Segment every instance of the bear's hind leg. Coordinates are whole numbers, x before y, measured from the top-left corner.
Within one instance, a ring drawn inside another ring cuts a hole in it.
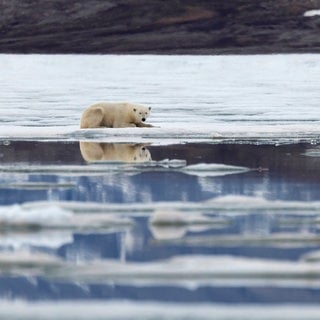
[[[83,114],[81,120],[80,128],[96,128],[101,127],[101,126],[103,119],[103,110],[100,108],[94,108],[92,109],[87,109]]]
[[[93,161],[97,161],[102,160],[103,156],[103,149],[100,143],[85,142],[81,141],[80,142],[80,150],[83,158],[88,162]]]

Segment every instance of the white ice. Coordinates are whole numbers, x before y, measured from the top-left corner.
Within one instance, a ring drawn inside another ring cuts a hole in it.
[[[53,205],[77,213],[116,213],[124,213],[129,216],[144,215],[148,216],[156,210],[182,210],[186,214],[189,212],[202,212],[208,210],[212,211],[217,210],[224,214],[233,216],[238,213],[241,214],[252,211],[271,211],[275,214],[278,212],[282,214],[296,214],[300,215],[304,213],[318,215],[320,208],[320,201],[300,201],[278,200],[269,200],[263,197],[254,196],[228,195],[213,198],[202,202],[174,201],[162,202],[130,203],[114,204],[86,202],[66,201],[48,201],[31,202],[23,204],[22,207],[26,209],[38,209],[45,208],[49,205]]]
[[[36,208],[31,210],[27,210],[23,209],[20,205],[14,205],[10,206],[0,206],[0,224],[3,225],[9,224],[14,225],[35,225],[37,226],[42,225],[53,226],[62,222],[63,220],[65,223],[72,218],[72,212],[54,205],[50,205],[45,208]]]
[[[6,228],[8,226],[28,229],[26,228],[72,229],[77,228],[82,229],[86,229],[88,226],[93,229],[96,228],[105,228],[118,225],[129,225],[133,222],[128,218],[110,215],[94,214],[85,214],[77,215],[69,209],[63,207],[52,202],[47,202],[42,206],[38,206],[31,202],[29,206],[26,204],[22,205],[0,206],[0,227]]]
[[[109,319],[116,320],[127,320],[136,319],[145,320],[156,319],[163,320],[167,319],[182,320],[188,319],[199,320],[210,320],[214,318],[216,320],[237,320],[241,319],[252,320],[318,320],[320,317],[320,308],[316,305],[303,305],[299,304],[277,305],[273,304],[259,305],[242,305],[207,304],[173,303],[141,302],[133,302],[117,300],[100,302],[98,301],[72,301],[62,302],[58,301],[50,302],[38,302],[28,303],[21,301],[9,301],[3,300],[0,304],[0,318],[8,320],[19,320],[17,319],[32,320],[38,319],[47,320],[69,320],[73,319],[82,320],[86,319],[97,320]]]
[[[320,10],[308,10],[310,11],[306,11],[304,14],[304,17],[312,17],[320,15]]]
[[[111,55],[0,55],[0,84],[2,89],[0,93],[0,138],[7,139],[78,140],[95,139],[104,141],[127,142],[132,138],[132,142],[151,140],[155,143],[184,142],[202,140],[214,140],[220,137],[242,138],[289,139],[301,138],[316,139],[319,135],[320,113],[318,102],[320,67],[320,55],[300,55],[211,56],[161,56],[145,55],[141,56]],[[90,133],[79,129],[79,121],[82,111],[89,105],[98,101],[129,101],[142,103],[152,106],[152,112],[149,121],[161,128],[98,130]]]
[[[108,162],[109,161],[98,163],[100,162],[93,163],[87,166],[79,165],[31,165],[27,163],[17,164],[0,164],[0,172],[7,175],[14,174],[18,179],[18,174],[23,176],[27,173],[40,174],[63,174],[69,176],[80,176],[84,174],[88,175],[115,174],[120,173],[135,174],[151,170],[155,172],[167,171],[182,172],[186,174],[201,177],[206,177],[223,176],[233,174],[243,173],[251,170],[251,169],[244,167],[220,164],[207,164],[205,163],[193,165],[187,165],[185,160],[170,159],[166,159],[159,161],[153,161],[142,163]],[[21,181],[21,187],[30,188],[40,187],[49,189],[53,186],[60,186],[58,185],[28,183],[23,184]],[[61,184],[60,187],[70,187],[70,184]],[[15,187],[19,187],[18,183]]]

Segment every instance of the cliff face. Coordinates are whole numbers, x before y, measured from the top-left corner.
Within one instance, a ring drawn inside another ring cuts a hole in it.
[[[320,52],[320,16],[304,17],[306,11],[320,8],[320,0],[209,0],[92,0],[88,1],[64,0],[0,0],[0,52],[31,53],[186,53],[194,54],[253,53],[302,52]]]

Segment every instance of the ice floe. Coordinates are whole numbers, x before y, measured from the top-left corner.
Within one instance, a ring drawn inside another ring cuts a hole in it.
[[[155,239],[160,240],[165,240],[178,239],[183,237],[189,230],[196,231],[202,231],[211,228],[222,228],[227,226],[230,222],[230,220],[222,217],[213,217],[207,216],[200,214],[185,214],[184,212],[176,210],[166,210],[156,209],[149,219],[149,227],[152,234]]]
[[[319,16],[320,14],[320,9],[318,10],[311,10],[307,11],[304,13],[304,17],[310,17]]]
[[[72,212],[54,205],[49,205],[45,208],[36,208],[31,210],[27,210],[23,209],[20,205],[14,205],[10,206],[4,206],[0,207],[0,225],[4,226],[7,225],[12,225],[21,226],[21,225],[34,227],[39,226],[58,226],[61,222],[68,223],[72,218]]]
[[[82,320],[101,320],[105,319],[120,320],[129,320],[133,319],[148,320],[152,319],[167,320],[165,319],[180,320],[190,319],[197,320],[210,320],[214,317],[215,320],[237,320],[241,319],[252,320],[318,320],[320,316],[320,308],[316,305],[307,305],[298,303],[283,305],[268,304],[244,305],[238,305],[210,304],[204,303],[199,305],[186,303],[132,302],[119,300],[105,301],[86,301],[86,302],[74,300],[61,302],[62,301],[45,301],[28,303],[23,301],[16,301],[4,300],[0,302],[0,317],[9,320],[16,320],[20,319],[31,320],[37,319],[50,320],[71,320],[75,319]]]
[[[200,225],[221,224],[225,224],[227,223],[226,219],[220,218],[214,218],[198,214],[185,214],[184,212],[175,210],[156,210],[154,214],[150,217],[150,224],[159,226],[174,225]]]
[[[58,267],[62,266],[62,261],[54,256],[42,253],[36,252],[32,252],[25,250],[18,250],[14,252],[1,252],[0,257],[0,270],[5,273],[13,271],[13,274],[17,270],[22,269],[26,269],[36,271],[37,269]]]
[[[44,208],[50,204],[55,205],[67,210],[78,213],[100,213],[98,212],[111,213],[121,212],[132,216],[139,215],[146,215],[148,216],[156,210],[179,210],[187,214],[191,212],[205,212],[209,210],[211,212],[218,212],[222,214],[234,216],[238,213],[241,214],[252,211],[272,211],[273,214],[279,213],[284,214],[296,214],[300,215],[309,214],[316,216],[320,214],[320,202],[316,201],[303,201],[269,200],[263,197],[230,195],[226,196],[220,196],[200,202],[177,201],[136,203],[123,203],[113,204],[67,201],[47,201],[31,202],[23,204],[22,207],[27,209],[40,208]]]
[[[1,250],[5,251],[16,250],[28,250],[31,248],[38,248],[57,249],[63,245],[71,243],[73,239],[72,234],[69,230],[33,230],[27,229],[29,225],[21,225],[20,229],[14,228],[14,225],[8,225],[7,230],[0,235],[0,246]]]
[[[5,71],[1,76],[0,111],[1,118],[0,139],[29,139],[38,140],[77,141],[83,139],[117,142],[138,142],[171,143],[235,139],[237,141],[244,139],[267,143],[297,142],[306,139],[317,139],[319,135],[318,85],[320,60],[318,55],[307,54],[301,55],[209,56],[154,56],[150,55],[136,56],[109,55],[101,56],[69,55],[1,55],[0,62]],[[138,102],[152,106],[150,122],[161,128],[150,128],[79,130],[79,122],[81,114],[88,105],[101,100]],[[305,11],[305,16],[319,15],[319,9]],[[108,73],[99,73],[102,64],[107,68]],[[79,76],[84,74],[95,74],[95,78]],[[157,70],[156,75],[149,70]]]
[[[185,160],[166,159],[159,161],[150,161],[142,163],[132,163],[105,161],[97,162],[86,165],[40,165],[23,163],[15,164],[0,164],[0,172],[4,173],[25,174],[60,174],[71,176],[84,175],[94,175],[122,173],[133,174],[150,171],[155,172],[174,171],[202,177],[213,176],[222,176],[230,174],[244,173],[251,169],[244,167],[220,164],[205,164],[187,165]],[[42,186],[49,189],[53,187],[70,187],[70,185],[61,184],[53,185],[48,184]],[[32,184],[30,183],[25,186],[29,188],[36,187],[40,188],[41,184]]]
[[[152,143],[158,145],[163,145],[185,143],[237,143],[272,144],[309,143],[320,140],[319,129],[319,124],[311,122],[310,124],[284,124],[280,125],[268,124],[257,124],[255,125],[226,123],[204,124],[199,127],[192,125],[185,129],[186,124],[181,125],[163,124],[161,128],[110,128],[88,129],[77,130],[73,127],[46,127],[42,128],[36,127],[6,127],[0,128],[0,140],[4,143],[15,140],[26,141],[59,141],[63,142],[72,141],[79,141],[111,143]]]
[[[315,234],[301,233],[272,233],[264,235],[258,234],[244,234],[224,235],[202,236],[193,236],[176,238],[172,241],[173,238],[165,238],[165,236],[157,240],[168,240],[173,244],[182,244],[194,247],[198,246],[207,247],[217,246],[224,247],[246,246],[247,247],[261,247],[265,246],[276,248],[302,248],[306,246],[317,248],[320,243],[320,236]]]
[[[258,285],[268,280],[274,286],[298,286],[305,285],[307,280],[314,280],[319,285],[318,279],[320,275],[319,266],[319,260],[305,259],[293,261],[238,257],[223,255],[208,256],[204,255],[177,255],[171,258],[145,262],[135,262],[115,260],[94,260],[88,263],[75,264],[44,253],[17,250],[13,252],[0,252],[0,273],[10,272],[19,274],[25,270],[39,270],[37,275],[42,275],[57,279],[67,279],[72,282],[77,281],[84,283],[98,283],[114,281],[125,283],[160,283],[164,284],[169,281],[172,285],[185,286],[188,282],[199,283],[219,283],[223,279],[232,286],[232,280],[250,285]],[[50,273],[42,268],[50,266]]]
[[[119,225],[128,225],[132,224],[132,219],[117,216],[98,214],[85,214],[85,213],[77,215],[69,209],[65,208],[62,206],[47,202],[41,206],[37,206],[31,203],[27,205],[0,206],[0,228],[3,228],[30,229],[48,228],[53,229],[84,229],[89,228],[93,229],[106,228]]]
[[[200,281],[200,282],[225,279],[228,280],[234,279],[249,280],[253,279],[262,281],[266,279],[278,281],[281,286],[281,280],[293,280],[300,279],[304,280],[311,279],[315,279],[320,276],[319,266],[319,262],[295,261],[284,261],[241,257],[225,256],[213,256],[185,255],[183,256],[176,256],[169,259],[146,262],[125,262],[114,260],[95,261],[85,265],[83,264],[77,266],[66,263],[60,268],[60,265],[55,271],[51,270],[51,276],[59,278],[66,278],[70,281],[82,281],[94,283],[103,279],[107,281],[135,282],[140,281],[146,281],[152,283],[172,281],[183,284],[187,281]],[[0,256],[0,266],[1,264],[1,254]]]

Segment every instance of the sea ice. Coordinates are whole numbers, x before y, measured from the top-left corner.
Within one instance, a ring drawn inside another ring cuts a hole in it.
[[[308,10],[310,11],[306,11],[304,14],[304,17],[312,17],[320,15],[320,10]]]

